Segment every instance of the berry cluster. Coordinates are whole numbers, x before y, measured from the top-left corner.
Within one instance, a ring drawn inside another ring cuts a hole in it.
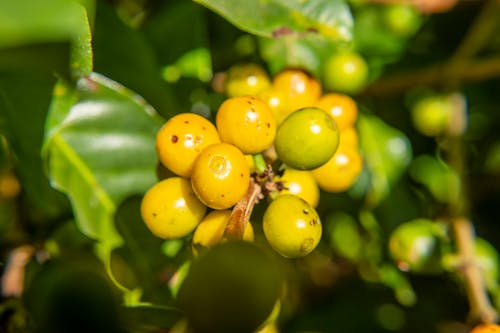
[[[252,241],[254,236],[253,228],[249,220],[255,204],[265,199],[268,204],[263,216],[263,232],[271,247],[285,257],[299,257],[309,254],[318,244],[322,233],[322,225],[315,208],[319,200],[319,188],[332,192],[343,192],[352,185],[361,171],[362,163],[357,146],[357,133],[354,128],[357,112],[356,103],[346,95],[330,93],[322,95],[321,85],[316,79],[301,70],[287,69],[277,74],[272,81],[263,69],[255,65],[245,65],[232,67],[226,78],[225,91],[228,97],[220,106],[215,117],[215,124],[203,117],[193,113],[181,113],[168,120],[156,135],[156,147],[159,160],[173,175],[155,184],[143,197],[141,212],[144,222],[156,236],[167,239],[184,237],[193,232],[193,249],[212,246],[230,237]]]

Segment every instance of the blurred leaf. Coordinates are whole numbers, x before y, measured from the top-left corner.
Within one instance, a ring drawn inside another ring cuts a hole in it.
[[[239,1],[219,0],[194,0],[216,12],[240,29],[262,37],[273,37],[285,34],[310,32],[320,34],[328,39],[340,41],[349,41],[352,36],[351,30],[353,24],[351,15],[348,5],[342,0],[324,0],[310,1],[288,0],[249,1],[243,0]]]
[[[6,1],[0,2],[0,48],[11,47],[48,42],[61,42],[70,41],[72,45],[71,51],[72,55],[71,68],[78,75],[88,74],[92,69],[91,35],[85,8],[77,2],[64,0],[47,0],[42,2],[35,0],[21,0],[17,1]]]
[[[261,57],[267,61],[271,74],[275,74],[284,68],[293,67],[302,68],[316,75],[319,75],[321,60],[317,51],[317,46],[321,43],[326,44],[327,41],[316,36],[299,37],[294,35],[277,38],[259,38]]]
[[[12,149],[16,171],[21,181],[27,200],[28,207],[25,208],[32,220],[37,221],[56,218],[67,213],[69,208],[65,197],[51,188],[42,167],[42,160],[40,154],[43,138],[43,127],[49,106],[51,93],[56,79],[47,73],[35,71],[27,73],[4,71],[0,68],[0,114],[6,133],[6,137]]]
[[[395,267],[396,266],[385,264],[379,268],[379,272],[380,282],[393,289],[395,294],[396,298],[400,304],[407,306],[411,306],[415,304],[417,300],[417,296],[406,276]]]
[[[355,262],[360,261],[362,254],[362,246],[363,242],[357,222],[352,216],[342,212],[338,212],[327,217],[326,225],[329,231],[330,241],[330,246],[341,255]]]
[[[444,203],[456,201],[459,194],[460,180],[456,172],[443,162],[429,155],[422,155],[415,158],[410,167],[409,172],[411,177],[417,182],[424,185],[437,200]]]
[[[167,118],[179,112],[176,97],[170,88],[163,80],[161,76],[161,70],[151,46],[140,31],[134,30],[121,21],[111,6],[103,1],[98,1],[94,34],[93,39],[94,61],[94,70],[116,81],[141,95],[162,115]]]
[[[358,125],[360,140],[360,145],[365,157],[366,163],[371,175],[371,183],[368,191],[366,200],[367,204],[373,207],[379,204],[389,193],[393,185],[399,178],[406,169],[412,158],[412,151],[410,142],[406,136],[400,131],[390,126],[374,115],[362,114],[358,120]]]
[[[114,215],[118,204],[131,194],[145,192],[156,180],[155,171],[156,159],[154,136],[162,122],[151,107],[141,98],[117,83],[97,74],[92,74],[87,78],[79,80],[77,92],[59,87],[55,92],[55,98],[47,122],[47,132],[44,147],[44,154],[53,186],[67,194],[72,204],[77,225],[84,234],[100,242],[105,255],[124,242],[114,226]],[[76,99],[76,104],[67,103]]]

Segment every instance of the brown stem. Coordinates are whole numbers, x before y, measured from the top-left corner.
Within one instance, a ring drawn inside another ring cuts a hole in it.
[[[470,306],[469,318],[470,322],[494,323],[498,317],[496,310],[491,305],[485,287],[484,281],[479,268],[474,261],[474,234],[472,225],[470,221],[464,218],[456,218],[452,220],[452,226],[462,263],[463,263],[461,271],[464,279],[465,287]]]
[[[402,93],[411,88],[419,86],[435,86],[442,85],[445,74],[449,72],[446,64],[435,64],[413,71],[402,72],[383,77],[372,84],[364,91],[364,95],[377,96],[385,96],[398,94]],[[461,65],[464,69],[455,78],[466,83],[475,82],[493,78],[500,76],[500,57],[492,57],[483,59],[468,60]]]
[[[253,209],[255,205],[261,197],[261,186],[254,181],[252,176],[247,192],[243,198],[234,206],[224,233],[224,236],[229,239],[241,240],[243,237],[244,231],[252,213]]]

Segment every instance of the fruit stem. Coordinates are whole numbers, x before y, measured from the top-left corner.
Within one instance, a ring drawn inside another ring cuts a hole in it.
[[[261,153],[257,153],[252,156],[253,158],[253,160],[257,173],[260,174],[264,173],[267,168],[266,162],[262,154]]]
[[[252,213],[254,206],[258,202],[262,195],[262,191],[261,186],[254,181],[253,177],[251,177],[249,186],[247,192],[243,198],[235,205],[232,211],[228,222],[225,229],[224,235],[227,239],[240,240],[243,238],[244,231]]]

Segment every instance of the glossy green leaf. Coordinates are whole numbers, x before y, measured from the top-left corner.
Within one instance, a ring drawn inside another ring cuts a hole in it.
[[[97,74],[92,74],[87,78],[78,81],[78,92],[59,85],[55,90],[55,98],[48,118],[44,153],[52,185],[69,196],[74,210],[77,225],[84,234],[99,241],[105,251],[121,245],[122,239],[114,226],[114,215],[119,203],[132,194],[144,192],[156,182],[155,169],[157,159],[155,150],[154,137],[162,122],[153,109],[141,98],[117,83]]]
[[[408,166],[412,158],[412,151],[409,139],[402,132],[386,123],[376,116],[365,114],[359,117],[358,124],[361,148],[364,154],[364,157],[371,176],[371,180],[366,199],[369,206],[377,206],[389,193],[393,184],[397,181]]]
[[[347,41],[351,40],[352,18],[348,5],[342,0],[318,0],[314,1],[284,0],[249,1],[245,0],[238,1],[220,0],[194,0],[216,12],[240,29],[262,37],[273,37],[297,33],[317,33],[329,39],[340,41]]]
[[[21,0],[17,1],[0,1],[0,48],[11,47],[48,42],[59,42],[70,41],[72,45],[71,50],[72,56],[71,67],[75,74],[80,75],[88,74],[92,69],[91,33],[85,8],[77,2],[64,0],[48,0],[43,2],[35,0]]]

